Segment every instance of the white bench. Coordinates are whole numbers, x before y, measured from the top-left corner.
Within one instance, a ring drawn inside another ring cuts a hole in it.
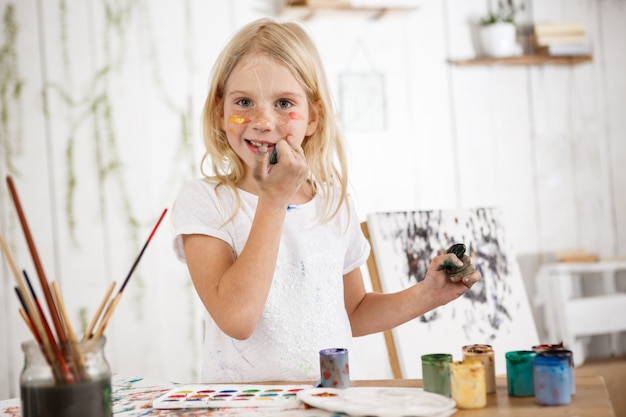
[[[626,262],[602,262],[585,263],[553,263],[543,265],[535,277],[538,298],[537,303],[544,308],[545,322],[548,339],[547,343],[557,343],[562,341],[566,347],[573,351],[575,365],[578,366],[584,363],[590,336],[596,335],[609,334],[611,339],[611,354],[616,355],[623,354],[619,342],[619,332],[626,331],[626,292],[618,292],[616,282],[616,272],[626,270]]]

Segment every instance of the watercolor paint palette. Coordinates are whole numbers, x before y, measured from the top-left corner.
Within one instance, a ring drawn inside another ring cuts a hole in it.
[[[281,407],[286,408],[302,406],[302,402],[297,398],[297,393],[305,389],[311,388],[311,386],[293,385],[251,385],[247,384],[237,385],[228,384],[216,385],[197,384],[176,387],[153,401],[153,408],[158,409],[218,408],[243,407]]]

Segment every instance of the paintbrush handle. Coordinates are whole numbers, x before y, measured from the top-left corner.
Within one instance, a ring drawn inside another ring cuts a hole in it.
[[[122,293],[118,292],[114,298],[111,301],[108,306],[104,316],[96,332],[93,337],[96,339],[101,338],[110,318],[118,303],[121,298]]]
[[[62,326],[59,314],[53,300],[46,276],[44,271],[31,233],[14,184],[11,177],[7,175],[6,181],[17,213],[35,266],[48,307],[49,312],[51,317],[60,343],[64,344],[68,341]]]
[[[49,343],[44,344],[40,336],[37,332],[34,326],[30,316],[23,308],[19,308],[19,313],[28,327],[31,331],[37,342],[41,348],[45,359],[48,364],[51,368],[54,376],[56,380],[61,381],[66,379],[63,374],[58,363],[56,363],[54,359],[55,355],[51,348]],[[19,292],[16,287],[16,289],[19,296],[21,300],[22,298]]]
[[[41,339],[34,326],[30,318],[23,308],[20,308],[19,311],[20,316],[21,316],[33,335],[38,343],[38,344],[42,344],[42,343]]]
[[[0,247],[2,250],[16,282],[21,301],[24,303],[25,310],[31,315],[31,321],[43,342],[45,335],[42,324],[31,299],[28,295],[28,291],[19,272],[2,233],[0,233]]]
[[[127,276],[123,282],[120,288],[119,293],[123,292],[124,289],[138,264],[146,249],[152,238],[159,226],[166,214],[168,209],[165,208],[159,218],[157,222],[153,228],[149,236],[137,257],[134,262]]]
[[[167,207],[163,211],[136,259],[135,260],[128,274],[115,297],[109,304],[102,320],[100,323],[99,327],[94,336],[94,338],[98,338],[102,336],[105,329],[112,314],[120,299],[124,289],[138,264],[141,258],[152,238],[166,214],[167,212]]]
[[[65,346],[71,353],[71,360],[81,379],[86,379],[88,376],[85,370],[85,363],[81,348],[77,343],[72,325],[59,287],[57,282],[54,280],[51,284],[55,300],[60,310],[62,320],[67,332],[70,344]]]
[[[55,354],[49,343],[44,343],[34,326],[30,316],[23,308],[19,308],[19,313],[35,338],[42,350],[44,358],[53,371],[53,374],[56,380],[61,381],[68,380],[66,376],[64,376],[59,363],[55,362]],[[17,288],[15,289],[23,305],[23,299]],[[69,369],[67,369],[68,373]]]
[[[95,314],[84,333],[82,341],[92,338],[93,334],[92,333],[104,309],[107,304],[117,282],[113,281],[109,287],[97,310]]]
[[[73,382],[73,378],[53,338],[50,338],[51,334],[45,318],[40,309],[36,308],[33,301],[30,296],[23,279],[19,272],[17,267],[2,233],[0,233],[0,247],[10,268],[16,282],[21,302],[23,302],[25,311],[29,314],[30,320],[38,336],[38,340],[43,348],[49,363],[53,364],[52,368],[57,379],[69,382]],[[53,345],[57,349],[51,349]]]
[[[51,285],[56,304],[59,308],[61,317],[70,343],[76,343],[75,334],[65,307],[64,301],[61,294],[60,289],[57,282],[53,281]]]

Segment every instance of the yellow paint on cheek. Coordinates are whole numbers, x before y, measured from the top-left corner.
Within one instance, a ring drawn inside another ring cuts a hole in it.
[[[246,123],[250,123],[251,120],[244,117],[240,115],[231,115],[228,120],[228,123],[240,125]]]
[[[228,131],[231,135],[235,135],[235,132],[233,128],[229,128]]]

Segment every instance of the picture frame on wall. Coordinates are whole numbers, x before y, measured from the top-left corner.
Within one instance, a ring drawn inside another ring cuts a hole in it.
[[[369,72],[354,72],[344,73],[339,75],[339,93],[340,115],[343,127],[347,131],[382,131],[386,129],[387,123],[384,74],[376,71]]]

